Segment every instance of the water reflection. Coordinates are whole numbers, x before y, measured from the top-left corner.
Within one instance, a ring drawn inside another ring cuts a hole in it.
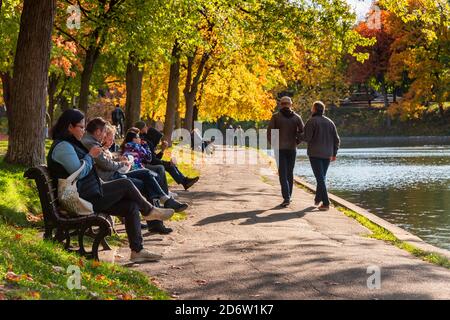
[[[338,161],[331,165],[328,175],[328,184],[331,192],[362,207],[424,239],[428,242],[450,250],[450,146],[426,146],[424,147],[375,148],[341,149],[338,156]],[[315,183],[314,179],[305,150],[299,150],[296,168],[296,174],[305,178],[308,182]]]

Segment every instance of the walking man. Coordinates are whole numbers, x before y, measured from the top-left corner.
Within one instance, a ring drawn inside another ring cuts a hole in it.
[[[307,122],[305,126],[303,140],[308,143],[307,154],[309,157],[312,169],[316,179],[317,183],[315,199],[315,205],[319,206],[319,210],[328,212],[330,203],[329,200],[326,185],[326,176],[328,168],[331,162],[336,160],[336,156],[340,145],[340,139],[335,125],[332,120],[324,116],[325,110],[325,105],[320,101],[314,102],[311,110],[312,112],[312,116]]]
[[[280,99],[280,111],[273,115],[268,126],[267,135],[268,142],[271,143],[272,134],[272,130],[278,129],[278,138],[279,136],[278,146],[272,144],[277,162],[280,183],[283,200],[281,207],[287,207],[291,201],[293,186],[293,173],[295,165],[297,147],[301,140],[301,136],[303,132],[304,125],[300,115],[299,115],[292,110],[292,98],[285,96]]]
[[[120,137],[123,137],[124,135],[124,126],[125,116],[124,112],[121,108],[119,104],[118,103],[113,111],[112,110],[111,116],[112,122],[114,126],[118,127],[119,130],[118,131]]]

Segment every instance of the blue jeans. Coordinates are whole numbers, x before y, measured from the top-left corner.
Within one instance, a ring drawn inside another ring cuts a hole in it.
[[[326,177],[328,168],[330,164],[330,159],[326,159],[310,157],[311,166],[317,182],[316,194],[315,198],[315,202],[319,202],[322,201],[324,206],[329,206],[330,202],[329,201],[326,185]]]
[[[167,195],[169,191],[168,188],[168,184],[166,175],[166,171],[163,165],[153,165],[145,164],[145,167],[150,170],[156,173],[157,175],[157,177],[155,177],[157,180],[163,191],[164,191]]]
[[[296,150],[280,150],[276,151],[278,158],[278,167],[279,179],[281,187],[282,196],[285,201],[290,201],[292,195],[293,187],[293,173],[295,165],[296,155]]]
[[[186,178],[179,170],[176,165],[174,165],[167,161],[163,161],[163,165],[166,171],[170,174],[177,184],[182,184],[185,182]]]
[[[147,169],[141,169],[135,170],[122,175],[116,172],[114,178],[126,178],[130,179],[133,183],[147,200],[150,201],[156,198],[160,198],[167,195],[161,187],[156,179],[155,174],[151,171]]]

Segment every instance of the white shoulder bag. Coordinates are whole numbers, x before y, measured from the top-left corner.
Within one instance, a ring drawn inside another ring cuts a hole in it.
[[[79,175],[85,166],[85,162],[86,161],[82,160],[82,164],[80,168],[66,179],[58,179],[58,197],[59,203],[62,209],[72,215],[89,215],[94,213],[93,206],[91,203],[81,198],[80,197],[77,188],[77,183]]]

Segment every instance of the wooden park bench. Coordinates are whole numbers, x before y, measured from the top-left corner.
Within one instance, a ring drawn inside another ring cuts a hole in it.
[[[52,185],[52,182],[46,165],[42,165],[28,169],[24,174],[24,178],[35,179],[43,212],[45,232],[44,233],[44,239],[48,239],[64,243],[65,250],[70,250],[70,241],[71,237],[78,237],[78,243],[79,249],[77,250],[81,255],[98,260],[98,251],[100,243],[104,250],[112,250],[104,238],[112,234],[113,228],[113,224],[110,216],[100,213],[96,213],[86,216],[69,216],[58,208],[57,191]],[[85,248],[85,237],[93,238],[92,249],[88,252]]]

